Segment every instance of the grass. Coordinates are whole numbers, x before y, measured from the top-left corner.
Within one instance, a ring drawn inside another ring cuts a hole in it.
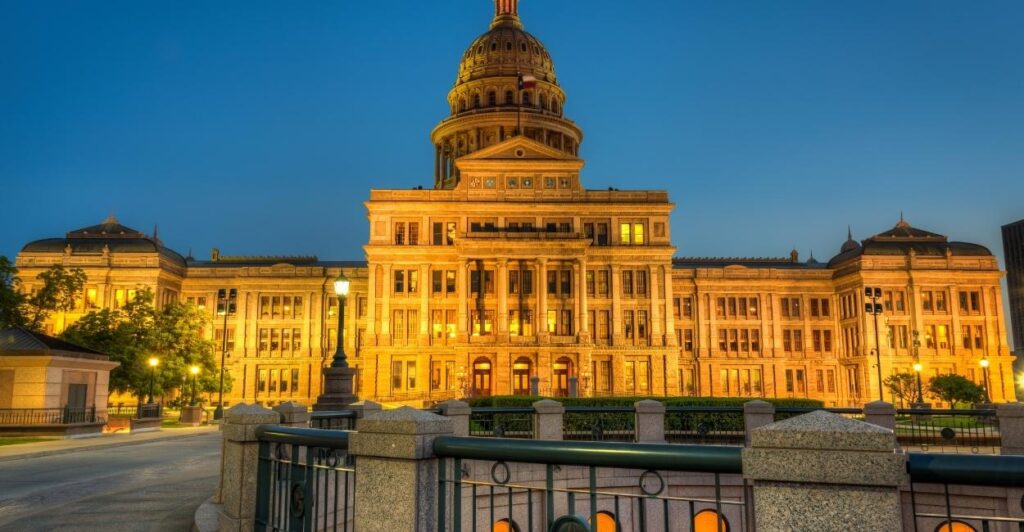
[[[35,437],[13,437],[11,438],[0,438],[0,446],[4,446],[13,445],[33,443],[56,440],[55,438]]]

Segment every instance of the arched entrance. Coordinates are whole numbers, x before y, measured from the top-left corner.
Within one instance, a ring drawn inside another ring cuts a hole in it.
[[[552,393],[556,396],[564,397],[569,395],[569,377],[573,375],[573,363],[571,359],[567,357],[561,357],[555,361],[552,368],[553,372]]]
[[[475,360],[472,366],[472,380],[473,385],[472,396],[487,396],[491,395],[492,367],[490,359],[482,357]]]
[[[526,357],[520,357],[513,362],[512,373],[512,389],[513,395],[530,395],[530,385],[531,369],[532,363],[530,359]]]

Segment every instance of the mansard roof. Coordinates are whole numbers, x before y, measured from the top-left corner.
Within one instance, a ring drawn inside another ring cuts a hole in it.
[[[50,238],[33,241],[23,247],[21,252],[50,253],[65,253],[69,251],[74,254],[133,253],[157,253],[169,261],[181,266],[185,266],[185,258],[175,251],[164,246],[156,236],[149,236],[139,231],[120,224],[112,214],[102,223],[70,231],[62,238]]]
[[[748,268],[769,269],[820,269],[826,266],[812,258],[805,262],[801,262],[790,257],[678,257],[673,259],[673,267],[677,269],[722,268],[729,266],[740,266]]]
[[[28,356],[41,354],[77,358],[87,358],[101,360],[108,360],[108,356],[99,352],[67,342],[63,340],[21,327],[0,329],[0,354],[7,356],[16,355]]]
[[[921,256],[992,256],[991,250],[983,246],[967,242],[949,241],[947,236],[913,227],[902,217],[893,228],[863,240],[859,246],[849,245],[853,238],[849,238],[838,254],[828,262],[829,267],[866,255],[905,255],[911,253]]]

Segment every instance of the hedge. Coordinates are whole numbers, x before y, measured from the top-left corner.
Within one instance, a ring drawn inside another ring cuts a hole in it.
[[[635,402],[643,400],[654,400],[664,403],[667,407],[684,406],[742,407],[744,403],[760,398],[728,397],[604,397],[582,398],[554,397],[519,396],[492,396],[472,398],[467,401],[471,407],[531,407],[534,402],[546,399],[551,399],[559,402],[566,406],[594,407],[607,406],[625,406],[632,407]],[[821,408],[825,405],[819,400],[799,398],[763,398],[763,400],[772,404],[777,408]]]

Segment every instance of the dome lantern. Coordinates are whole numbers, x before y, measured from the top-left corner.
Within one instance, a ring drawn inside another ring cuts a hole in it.
[[[492,22],[491,29],[504,26],[510,26],[518,29],[522,29],[522,24],[518,16],[518,0],[495,0],[495,18]]]

